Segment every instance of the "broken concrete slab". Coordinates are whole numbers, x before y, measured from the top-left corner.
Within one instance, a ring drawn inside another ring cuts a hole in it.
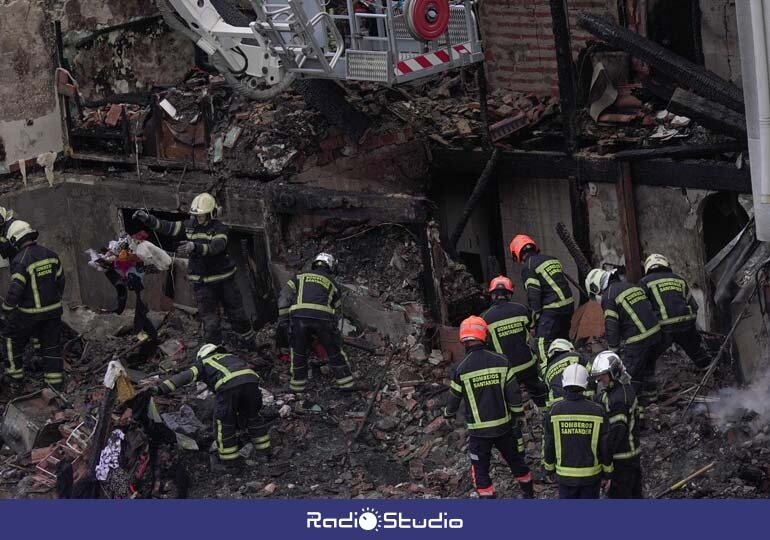
[[[89,340],[99,340],[118,335],[124,330],[133,328],[134,310],[126,309],[122,314],[96,312],[83,306],[73,308],[64,308],[62,318],[63,322],[69,326],[80,335]],[[164,318],[166,314],[151,311],[148,316],[153,324],[158,327]]]
[[[345,315],[357,323],[360,327],[376,329],[379,333],[388,338],[393,342],[398,342],[411,332],[412,328],[406,321],[403,313],[386,309],[381,303],[374,299],[357,293],[354,287],[347,285],[341,285],[345,292],[343,296],[343,308]]]

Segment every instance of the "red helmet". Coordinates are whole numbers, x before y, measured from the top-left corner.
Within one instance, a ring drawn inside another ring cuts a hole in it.
[[[486,341],[487,333],[487,324],[485,320],[477,316],[471,316],[462,321],[459,331],[459,335],[460,341],[477,340],[482,341]]]
[[[521,253],[526,246],[532,245],[535,251],[539,251],[537,245],[533,239],[527,235],[519,234],[514,237],[511,242],[509,248],[513,259],[517,262],[521,260]]]
[[[513,293],[514,291],[514,285],[512,281],[508,278],[501,275],[491,280],[489,287],[489,293],[493,292],[496,290],[504,290]]]

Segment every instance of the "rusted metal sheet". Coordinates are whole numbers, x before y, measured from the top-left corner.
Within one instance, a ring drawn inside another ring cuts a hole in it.
[[[33,449],[49,445],[63,438],[58,428],[64,420],[54,421],[55,414],[62,409],[64,402],[48,390],[43,390],[35,393],[19,397],[8,403],[0,430],[0,435],[5,443],[18,454],[26,454]]]

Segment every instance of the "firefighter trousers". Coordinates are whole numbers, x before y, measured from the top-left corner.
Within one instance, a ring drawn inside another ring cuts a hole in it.
[[[261,391],[257,383],[245,383],[216,393],[214,417],[214,427],[219,459],[223,461],[233,460],[239,458],[239,449],[237,435],[238,429],[244,430],[257,451],[267,453],[270,449],[270,440],[266,424],[259,411],[262,406],[262,400]]]
[[[234,332],[238,334],[243,342],[254,341],[255,334],[246,315],[240,293],[234,278],[230,278],[212,283],[197,283],[193,286],[200,317],[203,327],[204,341],[207,343],[222,344],[220,306],[224,308],[225,314]]]
[[[292,317],[290,324],[291,370],[290,389],[300,392],[305,389],[308,376],[308,351],[314,335],[326,351],[328,355],[330,367],[338,388],[349,388],[353,386],[353,379],[350,366],[346,356],[341,347],[341,337],[338,329],[333,321],[300,317]]]
[[[637,394],[642,402],[648,403],[656,400],[658,392],[655,376],[655,372],[657,360],[661,352],[661,342],[657,341],[653,343],[645,343],[629,345],[625,346],[621,353],[622,360],[628,372],[632,379],[632,385]]]
[[[531,400],[541,409],[545,407],[548,393],[548,388],[540,377],[537,365],[535,364],[516,372],[515,375],[519,384],[524,386]],[[514,370],[517,368],[514,365]]]
[[[38,320],[16,311],[10,317],[3,333],[6,360],[7,364],[5,373],[12,381],[20,383],[24,377],[24,365],[23,360],[25,348],[32,338],[39,341],[45,383],[59,387],[63,382],[63,362],[61,350],[61,324],[60,317],[50,319]]]
[[[696,330],[695,323],[682,329],[675,329],[668,330],[664,329],[664,340],[666,349],[674,342],[683,349],[695,366],[702,369],[706,367],[710,364],[711,360],[703,345],[700,333]]]
[[[552,341],[559,338],[569,340],[569,332],[571,325],[571,320],[574,310],[570,308],[568,311],[559,312],[551,310],[543,310],[538,321],[534,336],[535,340],[537,361],[540,364],[547,363],[547,351]]]
[[[519,449],[519,442],[518,427],[495,438],[485,438],[469,436],[468,448],[471,465],[471,475],[474,486],[480,498],[495,498],[495,491],[490,474],[490,468],[492,449],[496,447],[505,462],[509,467],[514,478],[521,484],[531,483],[531,472],[524,459],[523,449]]]
[[[559,499],[599,499],[601,491],[601,481],[597,480],[596,482],[585,485],[569,485],[559,482],[558,487]]]
[[[613,472],[611,476],[611,486],[607,493],[608,497],[614,499],[643,499],[642,478],[641,466],[638,458],[631,460],[615,460]]]

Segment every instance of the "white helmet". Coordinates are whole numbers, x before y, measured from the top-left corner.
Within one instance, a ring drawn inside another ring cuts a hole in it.
[[[614,352],[610,350],[606,350],[599,353],[595,358],[592,364],[591,373],[591,377],[597,377],[603,374],[609,374],[612,380],[618,380],[625,372],[625,368],[619,356]]]
[[[595,269],[592,269],[588,274],[585,281],[586,290],[590,296],[596,296],[601,294],[601,292],[605,290],[609,284],[610,277],[614,271],[610,272],[599,268]]]
[[[313,260],[312,267],[315,268],[319,264],[324,264],[328,267],[330,271],[334,271],[336,267],[336,260],[332,255],[328,253],[322,252],[317,255]]]
[[[16,220],[8,226],[7,237],[11,244],[18,247],[22,240],[29,235],[34,235],[33,239],[37,238],[37,231],[33,229],[29,223],[20,220]]]
[[[566,367],[562,375],[562,388],[573,387],[579,387],[585,390],[588,385],[588,380],[589,374],[585,367],[578,363],[574,363]]]
[[[561,338],[556,338],[550,345],[547,352],[549,358],[560,352],[575,352],[575,348],[573,344],[569,341]]]
[[[1,224],[13,218],[14,213],[12,209],[7,209],[4,207],[0,206],[0,224]]]
[[[215,353],[219,346],[211,343],[208,343],[201,346],[196,356],[198,360],[202,360],[206,358]]]
[[[211,214],[214,218],[218,210],[216,200],[213,196],[208,193],[201,193],[194,198],[191,204],[189,213],[192,215],[202,215]]]
[[[670,268],[670,264],[667,258],[660,254],[652,254],[647,257],[644,263],[644,270],[645,274],[649,273],[652,270],[661,267]]]

